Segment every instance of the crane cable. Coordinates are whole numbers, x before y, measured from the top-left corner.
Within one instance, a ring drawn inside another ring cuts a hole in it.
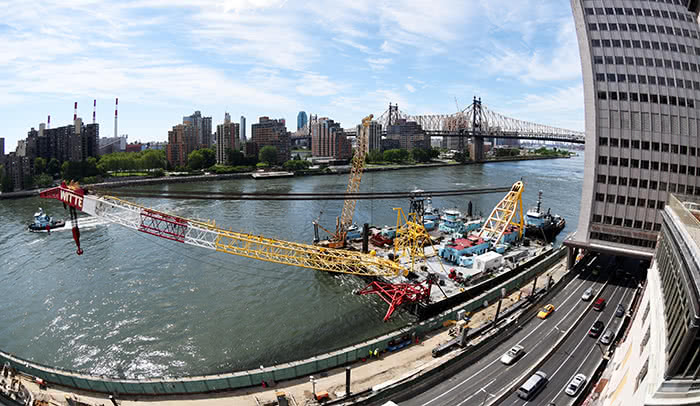
[[[318,193],[274,193],[264,192],[242,193],[199,191],[178,191],[174,192],[151,190],[119,190],[116,194],[123,197],[133,197],[156,198],[214,200],[344,200],[350,198],[360,200],[387,199],[402,199],[416,197],[441,197],[480,194],[501,193],[510,191],[511,187],[493,187],[489,188],[450,190],[418,191],[410,192],[361,192],[348,194],[343,192]],[[93,192],[100,194],[107,193],[104,189],[97,189]]]

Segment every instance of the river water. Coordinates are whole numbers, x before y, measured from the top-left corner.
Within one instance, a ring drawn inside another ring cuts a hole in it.
[[[0,349],[43,364],[115,377],[179,376],[246,369],[299,359],[380,335],[413,320],[409,314],[396,313],[388,323],[381,322],[387,306],[376,297],[352,295],[353,290],[364,286],[358,279],[246,259],[163,240],[109,223],[80,231],[84,254],[77,257],[70,231],[35,234],[24,230],[39,206],[55,217],[68,217],[60,202],[31,198],[0,201]],[[456,188],[507,186],[522,178],[526,184],[524,200],[527,209],[535,204],[538,190],[544,190],[543,206],[565,217],[568,224],[557,240],[576,229],[583,174],[583,156],[566,159],[513,162],[453,167],[365,173],[360,191],[442,190]],[[310,242],[313,237],[312,220],[320,217],[320,223],[331,230],[341,209],[343,201],[209,201],[142,198],[136,202],[185,217],[216,220],[218,226],[299,242]],[[294,178],[258,180],[249,179],[140,187],[135,189],[184,190],[242,192],[344,192],[348,174]],[[356,223],[396,224],[395,207],[408,208],[408,200],[359,200],[355,216]],[[503,194],[435,199],[434,207],[465,209],[471,199],[476,210],[487,215]]]

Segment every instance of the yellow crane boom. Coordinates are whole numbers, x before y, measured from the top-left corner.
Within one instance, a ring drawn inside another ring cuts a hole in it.
[[[402,272],[401,266],[394,261],[361,252],[329,248],[281,240],[223,229],[210,222],[190,219],[147,208],[112,196],[86,195],[82,189],[63,185],[40,192],[41,197],[59,200],[70,206],[89,214],[135,230],[173,241],[235,255],[269,262],[330,272],[367,276],[393,276]],[[79,236],[73,235],[79,245]]]
[[[367,151],[369,125],[372,121],[373,115],[371,114],[362,120],[362,124],[357,135],[357,146],[352,160],[352,164],[347,187],[346,194],[353,194],[358,192],[363,174]],[[353,198],[347,198],[344,203],[340,218],[337,223],[335,235],[332,236],[329,246],[333,248],[340,248],[344,247],[349,227],[352,225],[354,213],[357,201]]]
[[[479,237],[485,238],[489,238],[493,244],[498,244],[507,228],[511,223],[519,228],[519,236],[521,237],[524,230],[524,222],[522,200],[522,194],[524,190],[524,185],[522,181],[517,181],[508,193],[495,207],[479,232]],[[519,207],[519,218],[518,222],[513,221],[515,214]]]

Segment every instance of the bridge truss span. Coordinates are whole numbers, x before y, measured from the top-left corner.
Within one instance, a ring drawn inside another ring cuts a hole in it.
[[[513,138],[528,140],[555,141],[582,144],[586,141],[584,132],[565,129],[518,119],[506,116],[490,109],[481,103],[481,100],[475,97],[473,102],[466,108],[451,114],[433,114],[409,115],[399,110],[397,105],[390,104],[389,108],[376,120],[385,128],[396,123],[400,119],[416,122],[427,132],[432,136],[460,137]]]

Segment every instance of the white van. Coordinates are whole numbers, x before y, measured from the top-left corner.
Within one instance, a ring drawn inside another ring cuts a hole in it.
[[[518,389],[517,393],[518,397],[525,400],[529,400],[535,397],[540,390],[545,386],[548,380],[547,374],[541,371],[537,371]]]

